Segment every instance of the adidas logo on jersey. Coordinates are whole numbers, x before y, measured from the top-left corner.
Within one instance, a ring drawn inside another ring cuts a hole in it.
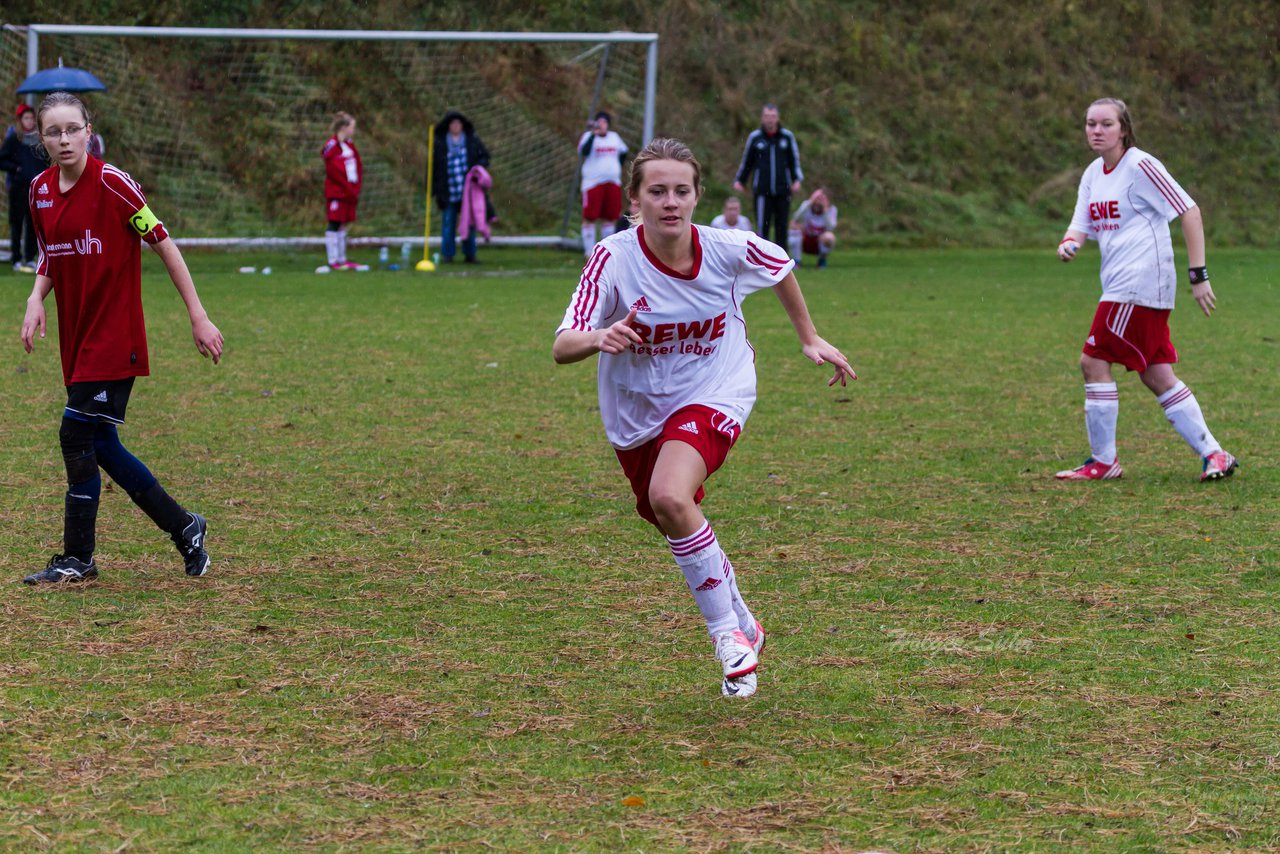
[[[93,400],[97,402],[107,402],[108,398],[106,390],[101,390],[98,394],[94,396]]]
[[[638,300],[630,306],[631,310],[639,312],[651,312],[652,310],[647,300],[644,296],[641,296],[639,300]]]
[[[679,426],[678,429],[684,431],[689,432],[695,435],[699,435],[699,431],[696,422],[691,421]]]
[[[48,184],[41,184],[37,191],[38,194],[45,195],[49,193]]]

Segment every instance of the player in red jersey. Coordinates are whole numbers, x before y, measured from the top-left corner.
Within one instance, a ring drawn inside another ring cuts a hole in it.
[[[1132,121],[1125,102],[1106,97],[1091,104],[1086,113],[1086,140],[1098,157],[1083,171],[1072,221],[1058,246],[1058,256],[1065,262],[1072,260],[1088,238],[1097,241],[1100,250],[1102,295],[1080,359],[1085,385],[1085,422],[1092,453],[1081,466],[1056,473],[1061,480],[1111,480],[1123,475],[1115,447],[1119,397],[1111,366],[1118,363],[1137,373],[1162,406],[1168,420],[1202,461],[1201,481],[1229,477],[1239,465],[1209,430],[1196,397],[1172,370],[1179,357],[1170,339],[1168,317],[1174,306],[1176,287],[1173,250],[1168,223],[1179,218],[1187,248],[1192,297],[1208,317],[1216,305],[1206,267],[1203,221],[1200,209],[1159,160],[1136,147]]]
[[[348,260],[346,252],[347,229],[356,219],[356,210],[362,186],[363,171],[361,158],[352,141],[357,125],[355,118],[344,112],[337,112],[332,125],[332,135],[321,150],[325,165],[325,178],[324,189],[328,227],[325,235],[328,266],[332,270],[354,270],[362,267]]]
[[[632,166],[627,196],[640,207],[640,225],[601,240],[588,262],[555,338],[552,355],[558,364],[578,362],[598,353],[599,402],[604,428],[635,493],[637,512],[666,535],[668,545],[705,620],[723,669],[722,694],[733,697],[749,697],[758,687],[755,673],[765,634],[741,598],[733,568],[701,510],[704,481],[722,465],[755,401],[754,352],[746,336],[741,300],[754,291],[772,287],[789,316],[808,359],[835,367],[829,386],[857,377],[842,353],[817,335],[785,250],[746,231],[694,227],[691,220],[702,189],[699,164],[683,142],[658,138],[645,147]]]
[[[87,154],[92,128],[88,112],[76,96],[58,91],[45,98],[38,110],[38,130],[53,165],[33,180],[28,194],[39,247],[36,279],[21,329],[21,341],[29,354],[46,329],[45,296],[55,292],[62,366],[67,395],[59,436],[69,486],[65,497],[64,553],[53,556],[45,569],[23,579],[28,584],[72,582],[95,578],[96,519],[101,489],[100,466],[174,542],[191,577],[206,574],[210,560],[205,547],[206,521],[200,514],[187,511],[168,495],[149,470],[121,444],[115,426],[122,423],[135,378],[150,373],[141,296],[141,238],[159,255],[187,308],[198,352],[219,362],[224,339],[203,308],[182,255],[148,205],[138,184],[126,173]]]

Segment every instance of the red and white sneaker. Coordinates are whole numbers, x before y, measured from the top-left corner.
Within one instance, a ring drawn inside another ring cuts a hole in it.
[[[1220,449],[1204,458],[1201,481],[1220,479],[1231,476],[1238,466],[1238,462],[1234,456]]]
[[[722,695],[726,697],[742,699],[752,696],[758,690],[758,680],[757,673],[753,672],[735,679],[723,679],[722,684]]]
[[[758,657],[751,641],[740,629],[717,636],[715,649],[717,657],[722,665],[724,679],[733,680],[755,671],[758,666]]]
[[[1057,472],[1054,477],[1061,480],[1092,480],[1115,479],[1122,477],[1123,471],[1117,460],[1109,464],[1097,461],[1090,456],[1082,465],[1074,469]]]

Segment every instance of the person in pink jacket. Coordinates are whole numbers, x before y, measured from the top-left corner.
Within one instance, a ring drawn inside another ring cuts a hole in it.
[[[473,227],[488,242],[492,233],[487,212],[487,192],[492,186],[492,178],[483,165],[475,165],[468,171],[464,184],[458,229],[461,234],[471,235]]]

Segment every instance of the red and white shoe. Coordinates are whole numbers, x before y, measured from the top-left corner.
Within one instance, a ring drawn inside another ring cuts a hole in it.
[[[1122,477],[1123,471],[1117,460],[1109,464],[1097,461],[1090,456],[1082,465],[1074,469],[1057,472],[1054,477],[1061,480],[1092,480],[1115,479]]]
[[[1231,476],[1238,466],[1238,462],[1234,456],[1220,449],[1204,458],[1201,481],[1220,479]]]
[[[758,666],[758,658],[753,644],[740,629],[719,635],[716,641],[716,655],[722,665],[724,679],[733,680],[755,671]]]
[[[758,679],[756,671],[734,679],[725,678],[722,682],[722,695],[726,697],[742,699],[749,697],[755,694],[758,688]]]

